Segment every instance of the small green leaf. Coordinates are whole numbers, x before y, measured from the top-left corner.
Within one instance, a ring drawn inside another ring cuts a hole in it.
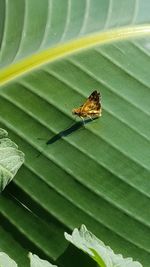
[[[123,258],[122,255],[118,254],[114,254],[113,250],[109,247],[107,246],[100,240],[90,232],[88,231],[84,225],[82,225],[79,231],[76,227],[71,235],[65,233],[65,238],[70,242],[83,251],[88,254],[97,262],[100,267],[142,267],[142,266],[139,262],[131,260],[133,259],[131,258]]]
[[[0,129],[0,138],[8,137],[6,136],[8,135],[7,131],[1,128]]]
[[[23,152],[19,151],[17,145],[9,139],[7,138],[7,134],[8,135],[6,131],[0,128],[0,192],[5,188],[7,184],[11,181],[24,161],[24,156]]]
[[[0,252],[0,267],[17,267],[18,266],[15,262],[15,261],[11,259],[8,255],[2,252]]]
[[[40,259],[37,255],[30,253],[29,252],[30,263],[30,267],[58,267],[55,265],[53,265],[48,262],[48,261]]]

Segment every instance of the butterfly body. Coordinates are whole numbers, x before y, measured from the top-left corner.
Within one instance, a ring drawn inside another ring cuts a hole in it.
[[[84,104],[78,108],[73,109],[72,112],[73,114],[78,116],[82,118],[92,118],[90,119],[95,118],[101,116],[102,111],[101,106],[101,101],[100,103],[101,98],[100,93],[99,94],[96,90],[94,91],[93,91],[91,95],[88,98]]]

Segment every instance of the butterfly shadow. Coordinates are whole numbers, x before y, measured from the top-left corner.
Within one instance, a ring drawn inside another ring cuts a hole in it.
[[[85,125],[93,120],[94,120],[97,118],[93,118],[92,120],[90,119],[86,119],[86,120],[74,123],[72,126],[62,131],[55,135],[45,143],[48,145],[52,144],[56,142],[62,138],[67,136],[81,128],[85,126]]]

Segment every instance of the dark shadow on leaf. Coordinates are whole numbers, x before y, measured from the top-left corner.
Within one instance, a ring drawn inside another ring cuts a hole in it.
[[[65,137],[76,131],[81,128],[85,126],[84,125],[90,122],[91,122],[91,119],[86,119],[86,121],[85,119],[83,123],[83,121],[77,122],[70,127],[65,130],[62,131],[57,134],[50,139],[46,142],[47,145],[52,144],[59,140],[63,137]],[[94,118],[95,119],[92,119],[93,121],[94,120],[98,118]]]
[[[86,254],[82,251],[71,244],[69,244],[69,245],[65,251],[57,260],[55,264],[59,265],[57,266],[68,267],[84,267],[82,266],[91,267],[96,267],[97,265],[97,264],[90,256]]]

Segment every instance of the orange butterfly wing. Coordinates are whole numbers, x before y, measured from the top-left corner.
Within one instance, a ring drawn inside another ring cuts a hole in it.
[[[86,113],[89,115],[99,114],[101,109],[100,99],[101,99],[100,95],[101,94],[96,91],[94,91],[89,97],[86,102],[82,105],[81,110],[81,112]]]
[[[96,117],[101,116],[101,111],[102,111],[101,107],[101,103],[100,102],[101,98],[100,93],[99,94],[96,90],[94,91],[93,91],[91,95],[88,98],[84,104],[78,108],[73,110],[73,113],[81,117]]]

